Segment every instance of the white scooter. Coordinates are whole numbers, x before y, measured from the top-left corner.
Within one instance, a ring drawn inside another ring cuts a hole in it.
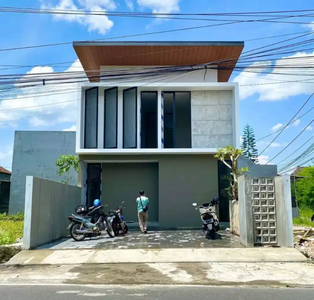
[[[198,209],[203,223],[203,227],[202,228],[204,233],[208,239],[215,239],[216,237],[216,232],[219,231],[219,221],[217,215],[215,211],[219,203],[219,199],[217,198],[218,199],[214,199],[209,203],[205,203],[199,207],[197,203],[193,203],[192,205],[194,206],[197,211]]]

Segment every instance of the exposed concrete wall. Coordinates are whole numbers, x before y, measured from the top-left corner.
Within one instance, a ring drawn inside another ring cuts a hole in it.
[[[293,247],[293,227],[292,214],[291,195],[290,178],[289,174],[284,176],[275,177],[276,208],[277,222],[277,227],[278,245],[286,247]]]
[[[253,224],[252,202],[251,191],[251,177],[243,175],[238,178],[239,211],[240,231],[240,240],[243,245],[247,247],[254,247]]]
[[[218,196],[218,165],[217,160],[211,155],[120,155],[116,156],[108,155],[80,155],[80,160],[84,160],[89,162],[98,161],[96,162],[127,163],[133,162],[140,163],[157,162],[159,171],[158,175],[159,187],[158,185],[159,203],[159,226],[163,228],[185,227],[189,228],[194,227],[200,228],[201,224],[199,213],[193,209],[192,203],[197,202],[201,204],[207,202],[213,198]],[[135,207],[135,202],[134,197],[137,197],[138,189],[142,188],[140,180],[135,188],[135,194],[132,199]],[[119,188],[123,190],[124,183],[119,176],[115,172],[116,180],[120,182]],[[115,198],[116,204],[119,204],[123,199],[119,198]],[[101,199],[105,203],[107,199]],[[106,182],[101,182],[105,186]],[[150,205],[150,211],[153,206]],[[133,219],[137,216],[133,216]]]
[[[69,222],[67,218],[74,211],[74,207],[80,204],[81,188],[52,181],[38,178],[31,176],[27,176],[26,180],[24,228],[23,245],[23,249],[31,249],[54,240],[55,240],[68,234],[67,227]]]
[[[10,199],[9,212],[13,214],[24,211],[25,191],[25,184],[26,176],[34,176],[51,180],[58,181],[66,180],[66,174],[61,177],[58,174],[58,169],[55,163],[59,156],[65,154],[65,155],[70,154],[75,155],[75,132],[65,132],[61,131],[57,132],[47,131],[16,131],[15,133],[12,170]],[[70,184],[77,185],[78,179],[77,173],[71,168],[70,175]]]
[[[233,134],[235,134],[233,127],[232,101],[233,97],[232,91],[224,91],[191,91],[192,137],[192,148],[219,148],[234,144],[233,143]]]
[[[242,155],[239,159],[238,164],[239,168],[248,168],[248,172],[244,172],[248,175],[254,177],[274,177],[278,175],[277,169],[277,165],[259,165],[254,163],[250,160],[247,158],[243,156]]]

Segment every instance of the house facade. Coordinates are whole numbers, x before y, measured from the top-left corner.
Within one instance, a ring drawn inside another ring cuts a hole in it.
[[[229,209],[228,198],[225,189],[228,185],[226,178],[229,172],[214,156],[219,148],[231,145],[239,148],[238,84],[228,82],[230,76],[244,45],[240,42],[166,42],[134,42],[114,43],[74,42],[74,48],[89,79],[88,83],[82,84],[79,92],[76,149],[80,162],[79,178],[82,188],[82,201],[91,204],[95,198],[100,198],[102,203],[114,208],[124,201],[126,206],[125,216],[128,221],[138,221],[135,202],[139,190],[143,189],[150,200],[149,209],[149,221],[157,224],[162,228],[190,227],[199,226],[199,217],[191,205],[193,202],[204,203],[215,197],[220,197],[219,216],[222,222],[229,222]]]
[[[11,172],[8,170],[0,166],[0,213],[7,213],[8,211],[9,202],[10,192],[10,186]]]

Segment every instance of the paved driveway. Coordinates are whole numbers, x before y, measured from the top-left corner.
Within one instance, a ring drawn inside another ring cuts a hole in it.
[[[240,243],[239,238],[226,231],[220,231],[216,240],[206,240],[201,230],[176,230],[174,231],[152,231],[145,235],[137,231],[130,231],[127,235],[114,238],[110,238],[106,235],[89,239],[89,238],[81,242],[77,242],[70,238],[61,239],[53,243],[47,244],[38,248],[39,249],[51,249],[55,250],[60,249],[126,249],[169,248],[239,248],[243,247]]]

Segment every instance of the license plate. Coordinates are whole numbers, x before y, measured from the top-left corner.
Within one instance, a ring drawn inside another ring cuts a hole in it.
[[[207,226],[209,230],[212,230],[213,226],[212,224],[208,224]]]
[[[67,229],[71,229],[69,228],[72,226],[73,222],[71,222],[67,228]]]

